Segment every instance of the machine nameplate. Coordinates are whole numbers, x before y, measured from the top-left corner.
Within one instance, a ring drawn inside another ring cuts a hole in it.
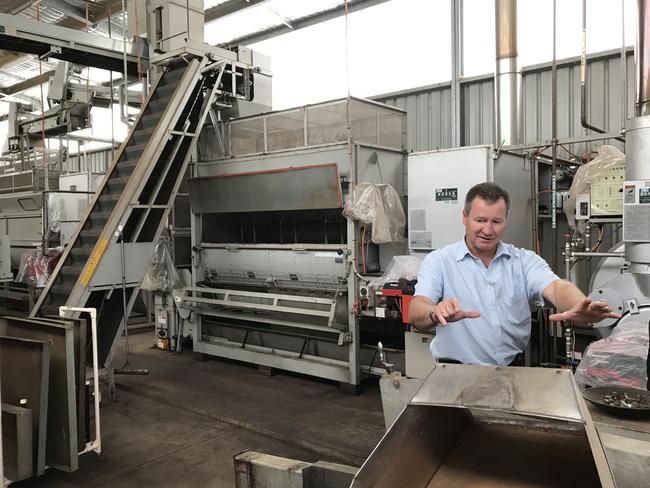
[[[443,188],[435,190],[435,201],[452,202],[456,202],[458,199],[458,188]]]
[[[80,278],[80,282],[85,286],[87,286],[95,271],[108,245],[108,240],[102,238],[98,243],[95,251],[89,260],[87,265],[83,273]]]

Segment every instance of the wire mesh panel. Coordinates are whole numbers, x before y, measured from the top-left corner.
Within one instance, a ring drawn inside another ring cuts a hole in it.
[[[240,156],[251,154],[255,154],[264,152],[264,120],[261,118],[253,118],[232,122],[230,131],[231,143],[231,154]]]
[[[290,112],[281,112],[267,116],[267,139],[268,151],[276,151],[301,147],[305,145],[304,129],[304,109]]]
[[[343,142],[347,140],[347,115],[346,104],[338,102],[326,105],[313,106],[307,108],[307,139],[308,145],[317,145],[330,143]]]

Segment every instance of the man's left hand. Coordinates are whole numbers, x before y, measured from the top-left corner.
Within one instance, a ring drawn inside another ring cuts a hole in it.
[[[561,313],[551,314],[548,318],[552,321],[568,320],[580,324],[594,324],[606,318],[620,318],[621,314],[615,313],[604,301],[594,301],[590,298],[585,298],[570,309]]]

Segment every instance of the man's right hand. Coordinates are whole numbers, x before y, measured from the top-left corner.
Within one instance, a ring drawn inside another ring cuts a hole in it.
[[[450,322],[455,322],[467,318],[476,318],[480,317],[480,312],[476,311],[466,311],[462,309],[460,302],[456,299],[444,299],[430,310],[430,317],[434,324],[446,325]]]

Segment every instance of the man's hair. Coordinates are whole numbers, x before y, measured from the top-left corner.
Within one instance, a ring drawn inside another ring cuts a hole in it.
[[[466,215],[470,212],[473,200],[477,197],[479,197],[490,204],[496,203],[500,199],[504,199],[506,206],[506,215],[508,212],[510,204],[510,199],[507,191],[495,184],[490,182],[485,182],[473,186],[468,192],[465,199],[464,212]]]

